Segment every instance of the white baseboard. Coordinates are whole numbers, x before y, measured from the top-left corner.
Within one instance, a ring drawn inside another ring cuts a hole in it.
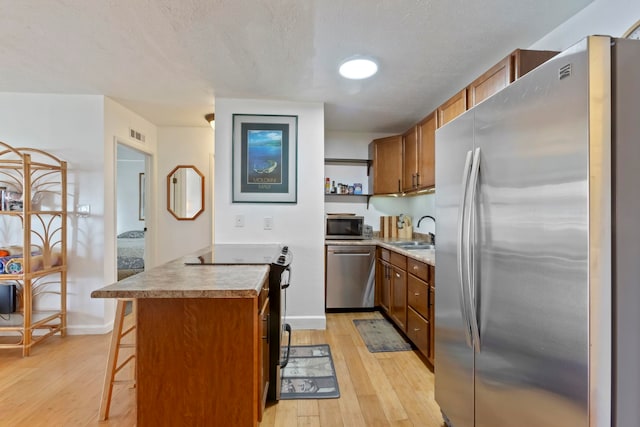
[[[67,326],[67,335],[102,335],[111,332],[113,328],[113,322],[103,325],[79,325]]]
[[[287,315],[286,322],[291,325],[292,329],[301,329],[322,330],[326,330],[326,316],[293,316]]]

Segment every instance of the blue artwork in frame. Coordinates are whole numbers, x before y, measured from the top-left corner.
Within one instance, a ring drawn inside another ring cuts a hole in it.
[[[297,203],[297,116],[254,115],[233,114],[233,203]]]

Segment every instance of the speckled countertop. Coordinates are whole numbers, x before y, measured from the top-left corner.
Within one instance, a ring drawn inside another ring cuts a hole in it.
[[[411,250],[400,248],[389,243],[394,242],[403,241],[403,239],[391,238],[381,238],[376,237],[366,240],[326,240],[325,245],[346,245],[369,246],[380,246],[425,263],[435,266],[435,249],[411,249]],[[420,240],[418,237],[411,240]]]
[[[257,296],[264,282],[268,278],[269,270],[269,265],[200,265],[188,266],[183,263],[187,257],[183,257],[127,278],[111,285],[95,290],[91,294],[91,298],[248,298]],[[204,254],[211,249],[204,249],[188,256]]]

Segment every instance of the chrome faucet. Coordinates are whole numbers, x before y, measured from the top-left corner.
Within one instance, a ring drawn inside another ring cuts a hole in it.
[[[424,215],[426,216],[422,216],[418,221],[416,228],[418,228],[419,227],[422,220],[426,218],[429,218],[433,220],[435,226],[436,221],[434,217],[429,215]],[[432,243],[433,244],[435,245],[435,234],[433,233],[428,233]]]

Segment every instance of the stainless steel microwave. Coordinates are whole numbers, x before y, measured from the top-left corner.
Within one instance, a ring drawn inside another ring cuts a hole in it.
[[[372,237],[371,227],[364,225],[364,216],[348,215],[327,215],[326,219],[325,234],[325,239],[342,240],[340,239],[351,240],[371,239]]]

